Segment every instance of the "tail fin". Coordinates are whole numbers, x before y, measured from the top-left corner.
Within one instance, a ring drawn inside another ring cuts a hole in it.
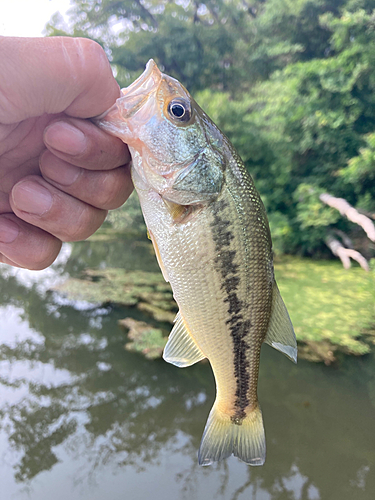
[[[263,423],[262,413],[259,406],[253,409],[240,424],[234,423],[228,415],[223,413],[216,408],[216,404],[214,404],[207,421],[203,435],[198,456],[200,465],[206,466],[226,458],[233,454],[249,465],[263,465],[265,461],[266,451],[265,437]]]

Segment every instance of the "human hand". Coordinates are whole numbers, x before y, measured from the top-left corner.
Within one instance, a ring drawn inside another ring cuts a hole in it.
[[[84,239],[94,233],[103,222],[108,210],[121,206],[133,189],[128,166],[130,155],[122,141],[103,132],[87,119],[105,112],[121,94],[103,50],[98,44],[87,39],[62,37],[48,38],[16,38],[0,37],[0,262],[30,269],[43,269],[52,263],[60,251],[62,241],[72,241]]]

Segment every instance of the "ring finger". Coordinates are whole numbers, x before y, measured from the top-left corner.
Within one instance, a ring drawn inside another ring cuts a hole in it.
[[[42,178],[38,176],[28,176],[16,184],[11,191],[10,200],[11,208],[18,217],[23,220],[46,231],[62,241],[75,241],[85,239],[95,232],[102,224],[107,214],[106,210],[100,209],[79,200],[65,193],[53,186]]]

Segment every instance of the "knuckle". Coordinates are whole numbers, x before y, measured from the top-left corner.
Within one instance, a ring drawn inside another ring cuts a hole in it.
[[[124,191],[124,177],[120,171],[115,170],[103,175],[101,189],[98,190],[97,195],[97,206],[103,209],[107,210],[117,208],[122,204],[120,200],[122,191]]]
[[[86,239],[94,233],[102,224],[106,216],[106,212],[103,210],[97,209],[89,205],[83,204],[75,214],[74,220],[66,229],[61,236],[61,240],[66,242],[69,241],[77,241]]]
[[[101,45],[97,42],[91,39],[87,38],[76,38],[77,43],[79,43],[82,49],[82,50],[86,51],[90,53],[97,58],[101,58],[107,62],[107,58],[104,50]]]
[[[75,45],[76,53],[81,60],[84,65],[87,57],[93,57],[95,60],[95,62],[100,62],[107,59],[103,48],[95,41],[87,38],[80,37],[68,38],[67,43]]]
[[[28,268],[31,270],[42,270],[50,266],[54,261],[58,255],[61,248],[61,241],[56,238],[51,238],[49,237],[45,239],[44,244],[40,241],[40,246],[38,246],[38,252],[36,253],[33,261],[28,262]]]
[[[78,51],[81,55],[82,59],[82,63],[86,72],[90,70],[87,74],[87,77],[91,79],[94,82],[103,77],[101,75],[103,71],[107,76],[107,72],[110,71],[110,65],[108,59],[104,50],[100,44],[92,40],[85,38],[76,38],[76,43],[78,46]],[[87,61],[95,61],[95,64],[87,64]]]

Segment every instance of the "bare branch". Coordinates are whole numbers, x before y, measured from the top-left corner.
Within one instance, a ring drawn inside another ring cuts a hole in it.
[[[322,202],[338,210],[341,215],[345,215],[349,220],[361,226],[364,230],[371,241],[375,242],[375,226],[373,222],[367,217],[365,215],[361,214],[344,199],[342,198],[337,198],[327,193],[322,193],[319,198]]]
[[[366,216],[375,220],[375,213],[370,212],[362,209],[358,209],[358,212]]]
[[[349,269],[351,266],[351,258],[359,263],[359,264],[365,271],[369,271],[369,266],[367,261],[362,254],[355,250],[346,248],[335,238],[330,234],[325,240],[328,247],[329,247],[333,254],[339,257],[345,269]]]
[[[338,236],[339,236],[346,248],[354,248],[353,242],[352,241],[350,237],[344,232],[338,229],[334,228],[331,230]]]

